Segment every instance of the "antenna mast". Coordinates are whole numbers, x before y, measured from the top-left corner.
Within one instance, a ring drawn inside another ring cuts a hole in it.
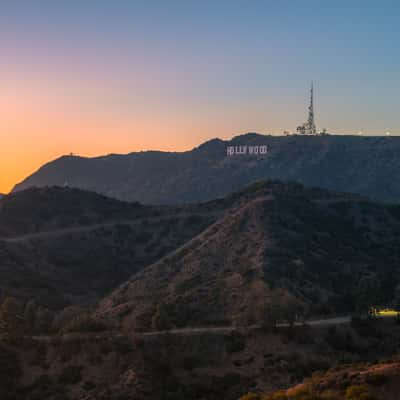
[[[310,96],[310,101],[308,118],[307,123],[307,133],[310,134],[314,135],[317,134],[314,118],[314,107],[313,103],[314,103],[313,83],[312,81],[311,85]]]

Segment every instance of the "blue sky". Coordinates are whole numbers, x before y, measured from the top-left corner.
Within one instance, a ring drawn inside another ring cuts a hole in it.
[[[0,120],[0,134],[7,152],[15,155],[14,159],[32,160],[28,168],[68,151],[91,155],[109,152],[125,152],[150,148],[185,150],[215,136],[226,138],[248,131],[275,133],[293,129],[305,120],[310,81],[315,81],[317,126],[336,133],[352,133],[362,130],[367,134],[400,133],[398,110],[400,91],[399,72],[400,68],[399,35],[400,3],[393,1],[192,1],[79,0],[57,1],[14,0],[2,2],[0,7],[0,43],[2,61],[0,65],[0,106],[3,116]],[[20,140],[31,142],[43,141],[47,145],[31,154],[21,153]],[[11,168],[0,164],[1,169]]]

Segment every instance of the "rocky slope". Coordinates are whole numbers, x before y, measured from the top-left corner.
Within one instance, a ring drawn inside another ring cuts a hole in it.
[[[63,185],[67,180],[70,186],[98,192],[118,199],[154,204],[162,204],[195,203],[221,197],[238,190],[255,181],[266,179],[298,180],[308,186],[316,186],[334,190],[357,193],[382,201],[397,202],[400,198],[400,182],[395,177],[400,173],[400,137],[310,136],[291,136],[283,137],[248,134],[236,137],[229,141],[214,139],[190,151],[179,153],[169,153],[153,151],[91,158],[68,156],[62,157],[46,165],[15,187],[14,192],[33,186]],[[267,145],[269,150],[267,156],[241,155],[226,157],[227,147],[240,145]]]
[[[369,302],[386,303],[393,299],[394,288],[399,280],[400,242],[400,207],[377,204],[356,196],[319,189],[306,189],[302,185],[268,182],[256,184],[235,195],[236,201],[217,221],[183,246],[134,276],[102,302],[98,312],[118,321],[123,326],[138,329],[150,329],[154,315],[161,305],[173,326],[213,325],[239,323],[249,324],[260,320],[272,303],[292,304],[314,315],[354,311],[359,302],[358,293],[370,287]]]

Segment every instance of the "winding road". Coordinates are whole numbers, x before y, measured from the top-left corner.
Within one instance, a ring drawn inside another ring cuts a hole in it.
[[[247,332],[261,328],[262,326],[257,324],[245,327],[243,326],[231,326],[233,325],[217,327],[191,327],[157,331],[139,332],[135,332],[135,336],[139,337],[160,336],[168,334],[169,335],[189,335],[213,333],[218,334],[224,334],[232,332]],[[45,335],[33,336],[32,339],[36,341],[50,342],[50,341],[59,339],[69,341],[67,340],[86,339],[100,339],[108,337],[123,337],[126,335],[113,331],[108,331],[100,333],[69,333],[62,335]],[[294,323],[294,326],[302,326],[321,327],[335,325],[347,324],[351,322],[351,316],[343,316],[326,319],[311,320],[304,323],[302,322],[298,322]],[[283,328],[291,326],[287,323],[281,323],[276,325],[277,328]]]

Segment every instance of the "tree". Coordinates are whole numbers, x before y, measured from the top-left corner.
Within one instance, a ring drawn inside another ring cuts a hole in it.
[[[11,339],[16,338],[23,334],[24,323],[23,312],[23,308],[22,304],[12,297],[7,297],[3,302],[0,307],[0,338],[5,339]]]
[[[0,345],[0,399],[5,400],[12,400],[19,399],[18,390],[21,386],[19,382],[22,376],[22,371],[21,364],[17,356],[16,351],[7,346]]]
[[[398,284],[395,289],[393,305],[393,307],[397,312],[397,318],[400,322],[400,284]]]
[[[293,327],[296,321],[300,319],[303,314],[304,316],[304,309],[302,305],[294,298],[290,297],[290,298],[286,300],[284,304],[282,306],[282,311],[284,318],[288,323],[291,329]]]
[[[324,128],[320,133],[320,135],[327,135],[328,134],[326,129]]]
[[[359,282],[355,292],[355,300],[357,311],[360,314],[371,315],[372,310],[375,309],[379,301],[380,286],[376,274],[370,274],[362,277]]]
[[[161,304],[158,304],[156,310],[155,314],[153,315],[152,322],[152,328],[157,331],[163,331],[168,330],[171,328],[171,324],[168,315],[165,305]]]
[[[270,327],[274,328],[279,321],[287,321],[291,328],[294,324],[294,323],[300,319],[305,316],[305,312],[304,308],[294,297],[290,296],[288,297],[276,292],[274,292],[266,302],[264,307],[263,318],[262,320],[264,327]]]
[[[278,322],[282,317],[283,312],[281,303],[282,301],[281,297],[276,293],[272,293],[270,300],[266,302],[264,310],[263,320],[262,320],[264,327],[269,328],[275,328]]]

